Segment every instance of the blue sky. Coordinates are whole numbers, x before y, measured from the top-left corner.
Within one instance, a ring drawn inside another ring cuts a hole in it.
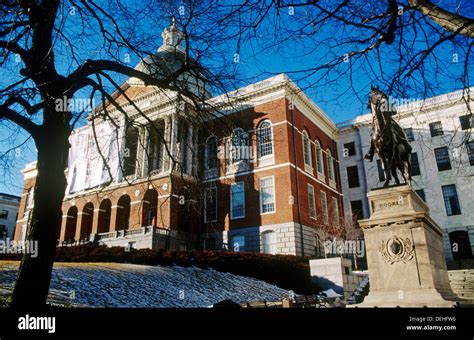
[[[302,29],[299,36],[292,36],[278,43],[276,47],[270,45],[282,37],[273,34],[274,25],[286,25],[291,29],[297,29],[306,14],[296,7],[292,15],[285,10],[278,14],[271,11],[268,21],[264,22],[259,31],[255,32],[256,38],[244,40],[238,48],[236,41],[229,41],[225,50],[220,51],[227,58],[234,58],[235,53],[239,52],[239,62],[233,65],[237,70],[242,80],[239,84],[244,85],[267,78],[277,73],[286,73],[336,122],[346,121],[366,112],[366,100],[371,84],[378,84],[384,89],[382,78],[388,78],[398,70],[398,59],[396,45],[384,48],[381,53],[382,64],[378,63],[375,52],[370,54],[364,61],[352,61],[344,64],[322,80],[316,75],[303,79],[305,73],[299,72],[325,63],[335,56],[350,52],[346,47],[335,47],[334,43],[343,39],[348,33],[336,28],[318,32],[318,40],[325,42],[312,51],[315,45],[313,41],[307,39],[311,32]],[[418,76],[414,76],[414,81],[406,86],[406,91],[394,93],[397,97],[417,99],[452,91],[462,88],[463,83],[459,77],[462,73],[465,48],[461,39],[443,45],[434,51],[435,58],[428,58],[426,64],[440,63],[435,71],[426,70],[425,77],[430,86],[417,84]],[[10,124],[4,122],[0,124],[0,154],[12,149],[9,169],[0,167],[0,192],[20,195],[23,181],[20,171],[27,163],[36,159],[36,153],[33,141],[24,133],[19,131]],[[161,31],[168,26],[169,19],[147,17],[146,12],[141,19],[137,17],[136,30],[153,25],[155,34],[146,44],[147,50],[154,51],[161,45]],[[73,21],[63,29],[82,39],[80,59],[105,57],[94,43],[94,35],[78,36]],[[56,55],[58,68],[64,72],[75,67],[66,46],[58,45]],[[20,64],[12,63],[9,68],[3,67],[0,71],[0,86],[4,86],[16,78]],[[474,12],[474,4],[457,0],[446,0],[443,5],[454,8],[462,2],[460,9],[467,15]],[[413,50],[424,48],[424,42],[414,41]],[[140,60],[132,55],[129,64],[134,65]],[[211,68],[219,59],[207,62]],[[353,71],[349,74],[343,73],[349,67]],[[78,126],[85,124],[83,119],[78,122]],[[471,84],[473,75],[468,76]],[[354,50],[361,46],[353,45]],[[119,82],[124,77],[117,77]],[[384,76],[378,68],[383,70]]]

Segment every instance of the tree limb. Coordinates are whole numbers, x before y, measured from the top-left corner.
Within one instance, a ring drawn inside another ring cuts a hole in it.
[[[0,106],[0,119],[7,119],[21,127],[29,133],[35,138],[37,135],[39,126],[26,117],[4,105]]]
[[[419,11],[424,15],[428,17],[439,25],[444,29],[450,32],[456,32],[474,39],[474,19],[468,18],[445,10],[435,5],[429,0],[408,0],[411,6]]]

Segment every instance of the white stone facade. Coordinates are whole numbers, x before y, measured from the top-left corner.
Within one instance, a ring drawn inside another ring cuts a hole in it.
[[[0,239],[5,238],[13,239],[13,235],[17,218],[18,213],[20,204],[20,197],[15,196],[6,194],[0,193]]]
[[[469,150],[466,142],[474,141],[472,134],[472,115],[466,119],[471,121],[470,128],[462,129],[460,117],[468,116],[469,112],[461,90],[420,101],[413,102],[399,107],[394,118],[403,129],[412,128],[414,140],[410,143],[418,158],[420,174],[413,177],[412,185],[415,190],[423,189],[426,202],[430,210],[430,216],[444,229],[444,247],[447,260],[453,259],[452,247],[457,247],[449,237],[450,233],[457,231],[464,231],[469,238],[472,253],[474,253],[474,163],[469,158]],[[351,201],[362,201],[364,218],[368,218],[370,214],[367,199],[367,192],[374,188],[382,186],[375,157],[373,163],[363,159],[369,147],[372,119],[370,113],[358,117],[352,121],[339,124],[338,148],[342,188],[344,195],[344,203],[346,218],[352,218]],[[442,186],[454,185],[456,189],[460,208],[460,214],[448,215],[443,194]],[[451,169],[439,171],[434,149],[447,147]],[[359,181],[359,186],[349,187],[348,181],[347,168],[353,166],[357,166]],[[436,122],[441,122],[443,134],[438,136],[432,136],[430,125]],[[344,145],[351,142],[355,144],[355,155],[349,155]],[[471,99],[470,106],[474,104]]]
[[[243,228],[209,234],[201,235],[201,240],[213,237],[216,241],[216,248],[220,249],[223,248],[236,251],[243,251],[276,254],[281,254],[302,256],[301,245],[301,230],[298,224],[293,222],[279,224],[265,225],[255,227]],[[303,225],[303,234],[304,256],[322,256],[324,251],[324,246],[318,240],[317,231],[313,228]],[[235,236],[243,236],[245,241],[243,246],[240,245],[236,248],[237,241],[235,241]],[[274,233],[274,235],[268,243],[264,235],[267,233]]]

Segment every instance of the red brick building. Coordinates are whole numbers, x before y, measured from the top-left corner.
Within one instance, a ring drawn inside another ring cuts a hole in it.
[[[58,235],[59,245],[74,244],[94,241],[103,244],[141,248],[222,249],[303,255],[313,255],[319,252],[322,229],[342,228],[343,207],[335,138],[337,130],[332,121],[286,75],[282,74],[237,90],[230,95],[231,102],[226,102],[222,96],[208,99],[226,121],[226,128],[197,127],[186,118],[191,109],[177,97],[153,87],[147,87],[135,79],[129,79],[121,88],[147,116],[138,115],[122,96],[115,94],[115,99],[129,114],[127,120],[117,118],[118,125],[91,117],[87,126],[74,131],[71,137],[71,149],[67,173],[68,187],[63,205],[63,223]],[[30,209],[34,203],[31,198],[36,170],[33,163],[23,171],[25,182],[15,236],[17,240],[26,237]],[[174,54],[181,53],[179,45],[169,46],[178,32],[174,26],[164,32],[164,43],[155,56],[169,63]],[[116,108],[109,107],[110,117],[121,117]],[[162,136],[167,143],[160,143],[158,136]],[[147,67],[142,62],[138,67]]]

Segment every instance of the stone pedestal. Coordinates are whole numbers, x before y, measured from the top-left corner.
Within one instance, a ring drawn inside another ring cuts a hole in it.
[[[364,233],[366,245],[370,287],[369,294],[362,303],[353,307],[454,307],[457,301],[462,301],[452,291],[449,282],[442,242],[442,229],[429,217],[429,209],[424,202],[408,185],[371,190],[368,195],[371,214],[371,218],[358,221]]]

